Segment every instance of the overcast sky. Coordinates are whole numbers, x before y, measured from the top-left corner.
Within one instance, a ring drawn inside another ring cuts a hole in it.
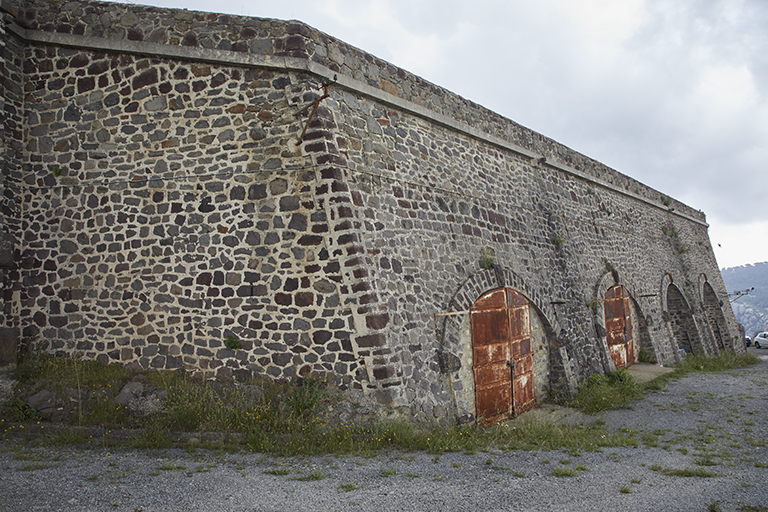
[[[760,0],[443,0],[126,0],[122,2],[302,21],[482,105],[612,167],[707,214],[712,244],[721,268],[768,260],[768,1]]]

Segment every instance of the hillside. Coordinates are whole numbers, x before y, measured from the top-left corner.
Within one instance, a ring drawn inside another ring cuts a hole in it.
[[[728,293],[754,288],[748,295],[734,301],[732,307],[737,321],[743,325],[747,334],[751,336],[757,332],[768,329],[768,261],[751,265],[747,265],[722,269],[721,273]]]

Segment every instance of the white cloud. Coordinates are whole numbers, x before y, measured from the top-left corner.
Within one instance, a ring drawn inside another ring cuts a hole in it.
[[[720,268],[731,267],[747,264],[768,261],[768,220],[763,220],[736,225],[711,222],[709,232],[713,248]],[[745,209],[750,205],[744,205]]]

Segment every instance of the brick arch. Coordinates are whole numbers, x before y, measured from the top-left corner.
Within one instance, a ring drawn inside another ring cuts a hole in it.
[[[503,287],[513,288],[524,295],[528,301],[535,305],[539,313],[551,323],[549,319],[556,317],[554,309],[550,303],[544,301],[541,295],[529,287],[525,281],[512,271],[507,269],[496,269],[492,270],[482,270],[472,275],[459,286],[453,298],[449,302],[447,312],[465,311],[469,309],[480,296],[490,290]]]
[[[562,359],[568,357],[560,353],[558,342],[561,346],[567,344],[565,338],[559,341],[557,333],[561,331],[556,312],[552,304],[544,301],[542,295],[531,289],[523,279],[512,271],[507,269],[501,269],[497,267],[492,270],[481,270],[468,278],[458,287],[445,312],[449,313],[465,311],[469,311],[477,299],[487,292],[499,288],[512,288],[525,297],[542,322],[550,354],[551,378],[551,383],[557,383],[561,376],[559,370],[563,365]],[[438,325],[440,351],[444,351],[455,346],[460,337],[459,333],[461,321],[458,316],[445,316],[442,325]]]
[[[621,274],[616,271],[605,273],[599,280],[595,289],[595,294],[594,298],[599,299],[605,296],[605,293],[612,287],[618,285],[622,285],[632,297],[636,297],[635,287],[632,283],[627,281]]]

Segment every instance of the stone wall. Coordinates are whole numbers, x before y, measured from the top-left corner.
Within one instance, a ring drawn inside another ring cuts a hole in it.
[[[21,63],[23,52],[23,43],[6,31],[6,24],[4,20],[0,24],[0,166],[0,188],[2,192],[0,199],[0,290],[2,290],[2,305],[0,312],[0,366],[15,360],[19,336],[18,274],[16,261],[22,235],[20,221],[21,209],[20,200],[23,124],[23,107]]]
[[[621,283],[631,293],[635,344],[661,363],[675,362],[682,328],[706,331],[700,351],[743,350],[728,302],[718,317],[712,297],[726,293],[712,251],[703,214],[530,130],[301,23],[82,1],[63,2],[5,0],[8,45],[18,47],[21,96],[6,88],[6,169],[19,170],[18,242],[5,321],[20,328],[22,346],[147,368],[188,371],[212,378],[290,378],[300,372],[333,373],[339,386],[371,393],[384,410],[399,410],[422,421],[471,421],[474,417],[470,307],[483,292],[500,287],[514,288],[530,300],[535,393],[569,392],[590,373],[614,370],[607,348],[601,302],[608,287]],[[8,112],[24,112],[13,119],[19,151],[8,152]]]

